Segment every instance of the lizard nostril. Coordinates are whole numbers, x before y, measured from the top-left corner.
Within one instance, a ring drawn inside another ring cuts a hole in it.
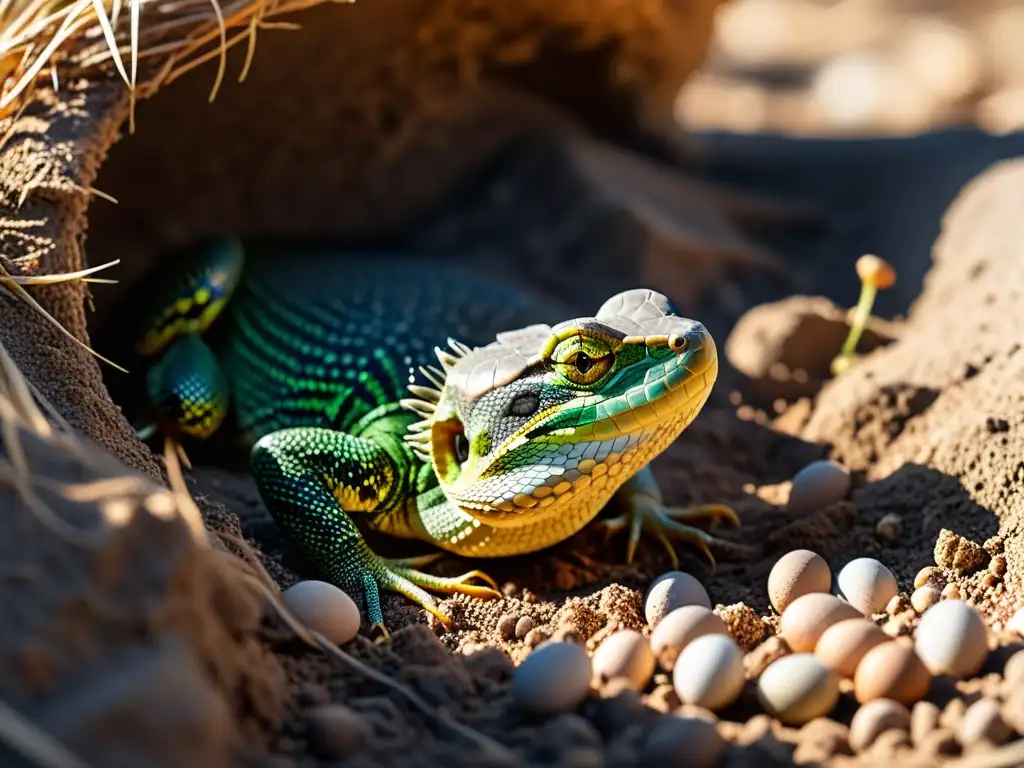
[[[668,338],[668,346],[673,352],[680,353],[687,350],[689,346],[689,340],[685,335],[673,334]]]

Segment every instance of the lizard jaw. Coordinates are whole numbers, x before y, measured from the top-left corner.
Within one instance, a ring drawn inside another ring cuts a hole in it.
[[[517,438],[522,444],[529,443],[530,462],[511,469],[499,469],[495,460],[471,474],[465,474],[445,489],[449,499],[473,517],[495,528],[513,527],[561,514],[566,508],[587,505],[591,516],[599,511],[623,483],[660,453],[688,427],[706,402],[717,377],[718,361],[714,343],[706,332],[702,343],[687,353],[666,361],[664,367],[649,367],[642,384],[623,394],[620,402],[636,404],[617,412],[613,406],[607,416],[570,430],[532,431],[529,439]],[[516,446],[511,444],[496,455],[506,458]],[[648,395],[641,403],[640,390]],[[659,392],[659,397],[649,397],[650,392]]]

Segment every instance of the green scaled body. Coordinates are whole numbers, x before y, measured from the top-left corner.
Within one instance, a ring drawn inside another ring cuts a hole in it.
[[[254,443],[250,466],[267,508],[313,564],[332,581],[352,593],[363,592],[372,624],[383,625],[377,586],[394,589],[433,609],[433,600],[421,587],[483,595],[492,591],[457,580],[436,578],[412,569],[413,563],[384,561],[370,551],[348,513],[369,513],[369,525],[398,537],[423,537],[414,519],[418,500],[444,502],[431,468],[409,448],[403,437],[417,417],[398,405],[422,366],[437,365],[435,347],[444,347],[450,336],[470,345],[485,345],[502,331],[535,322],[553,322],[567,312],[560,304],[470,273],[467,269],[425,259],[383,255],[352,256],[322,249],[246,249],[245,256],[234,240],[206,242],[165,281],[136,349],[153,359],[147,381],[150,402],[164,428],[198,438],[209,437],[224,423]],[[207,333],[215,314],[222,311],[213,332]]]
[[[269,513],[324,577],[354,595],[362,594],[371,623],[383,627],[379,590],[398,591],[449,623],[427,590],[499,597],[495,584],[477,570],[446,579],[416,569],[439,555],[402,560],[384,559],[370,550],[355,521],[392,536],[420,539],[449,552],[476,557],[499,557],[541,550],[578,532],[616,496],[622,513],[605,523],[609,531],[629,531],[628,562],[643,530],[652,531],[679,567],[668,537],[692,541],[710,557],[708,534],[680,521],[721,517],[737,522],[734,511],[720,505],[667,509],[647,464],[693,421],[706,401],[719,370],[715,343],[701,323],[680,316],[667,296],[644,288],[612,295],[593,315],[578,315],[559,302],[443,262],[379,254],[360,258],[322,249],[244,249],[233,239],[209,240],[163,280],[136,349],[151,361],[147,381],[149,399],[162,429],[203,440],[227,426],[251,442],[250,469]]]

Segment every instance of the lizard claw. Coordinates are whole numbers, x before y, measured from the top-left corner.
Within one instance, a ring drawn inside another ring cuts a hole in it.
[[[679,569],[679,559],[669,537],[686,541],[700,549],[710,562],[713,571],[717,564],[709,546],[716,539],[701,529],[684,523],[679,520],[724,520],[735,527],[741,524],[737,515],[730,507],[719,504],[711,504],[688,507],[666,507],[654,496],[644,493],[634,493],[627,498],[628,510],[622,514],[599,523],[604,528],[606,540],[615,534],[628,528],[629,534],[627,545],[626,564],[632,564],[638,544],[645,529],[653,533],[668,553],[674,568]]]
[[[400,593],[420,606],[435,617],[448,631],[453,627],[452,619],[438,607],[436,600],[426,589],[444,593],[462,593],[481,599],[500,598],[501,594],[492,578],[477,569],[455,577],[439,577],[417,570],[414,566],[426,564],[441,557],[442,553],[408,558],[388,559],[369,554],[361,578],[361,582],[373,628],[381,630],[388,636],[380,606],[379,589],[386,589]],[[491,586],[470,583],[474,578],[484,581]]]

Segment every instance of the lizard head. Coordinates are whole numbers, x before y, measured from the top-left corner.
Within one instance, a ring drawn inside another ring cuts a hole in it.
[[[450,339],[451,351],[436,350],[443,369],[422,369],[435,388],[410,385],[414,398],[402,403],[426,418],[410,427],[406,440],[421,457],[431,462],[449,501],[482,522],[497,528],[535,522],[582,504],[595,515],[622,483],[662,451],[691,423],[708,398],[719,368],[714,339],[701,323],[680,317],[667,297],[643,288],[618,294],[604,304],[595,316],[569,320],[554,326],[536,325],[498,335],[494,342],[474,350]]]

